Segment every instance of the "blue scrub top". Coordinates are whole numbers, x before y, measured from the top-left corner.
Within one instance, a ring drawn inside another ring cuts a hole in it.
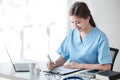
[[[74,28],[72,28],[60,46],[57,51],[57,53],[59,53],[65,60],[69,60],[71,62],[76,62],[84,64],[110,64],[112,63],[112,59],[110,53],[109,45],[107,36],[99,29],[96,27],[94,27],[81,41],[80,37],[80,33]]]

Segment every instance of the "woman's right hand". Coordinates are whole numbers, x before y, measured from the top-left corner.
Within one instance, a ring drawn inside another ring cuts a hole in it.
[[[47,67],[50,71],[51,70],[56,67],[62,65],[66,62],[62,57],[61,55],[55,62],[48,61],[50,62],[47,63]]]
[[[51,70],[54,68],[56,67],[54,66],[56,66],[54,62],[49,62],[47,63],[47,67],[50,71]]]

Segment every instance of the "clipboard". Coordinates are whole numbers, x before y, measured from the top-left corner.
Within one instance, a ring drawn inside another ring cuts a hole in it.
[[[84,69],[72,69],[64,68],[64,66],[60,66],[58,67],[57,67],[50,71],[42,71],[44,72],[54,74],[66,75],[77,72],[82,70]]]

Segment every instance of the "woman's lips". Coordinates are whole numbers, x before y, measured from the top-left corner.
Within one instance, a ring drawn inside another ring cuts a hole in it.
[[[78,30],[82,29],[80,28],[82,27],[77,27]]]

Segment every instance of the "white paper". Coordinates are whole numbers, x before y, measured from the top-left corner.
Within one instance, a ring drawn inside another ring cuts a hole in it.
[[[64,66],[60,66],[55,68],[51,71],[55,72],[59,72],[61,74],[66,74],[71,73],[75,71],[79,71],[81,69],[72,69],[64,68]]]

